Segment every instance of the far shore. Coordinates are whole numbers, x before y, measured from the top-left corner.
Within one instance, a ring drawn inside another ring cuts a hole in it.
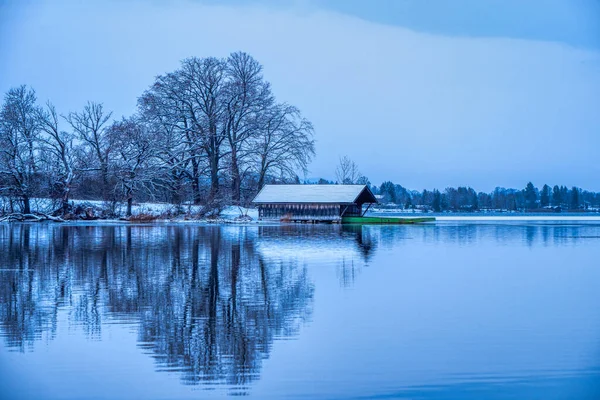
[[[248,219],[244,220],[219,218],[215,219],[155,219],[146,221],[119,219],[98,219],[84,220],[84,219],[60,221],[60,225],[143,225],[149,226],[152,225],[189,225],[222,226],[262,226],[307,225],[330,225],[332,224],[320,223],[307,224],[288,222],[252,220]],[[535,222],[545,223],[584,222],[596,222],[600,223],[600,215],[571,215],[567,216],[553,215],[498,215],[494,216],[478,215],[430,215],[429,216],[435,217],[436,221],[422,223],[416,225],[430,225],[438,223],[491,223],[524,222],[530,223]],[[40,221],[40,222],[28,220],[29,221],[2,221],[0,224],[23,223],[41,223],[48,222],[53,224],[56,222],[48,221]],[[403,215],[397,215],[398,218],[406,218],[409,216]],[[401,225],[404,226],[416,226],[414,225]],[[384,224],[377,226],[387,226]],[[389,226],[398,226],[396,225],[386,225]],[[342,225],[338,223],[334,225]]]
[[[163,203],[138,203],[133,206],[131,217],[125,217],[124,212],[124,204],[117,204],[110,214],[103,212],[107,207],[103,201],[72,200],[73,207],[90,211],[81,213],[72,218],[51,217],[50,212],[57,206],[47,199],[34,199],[32,203],[36,206],[31,218],[24,221],[12,220],[7,220],[6,215],[0,215],[0,222],[42,222],[46,220],[70,224],[190,224],[217,225],[236,225],[240,226],[289,224],[290,223],[270,220],[262,221],[258,219],[258,209],[253,207],[229,206],[222,207],[219,212],[210,216],[202,215],[202,206],[186,205],[177,207],[173,204]],[[521,221],[525,222],[544,221],[566,222],[571,221],[593,221],[600,222],[600,213],[596,210],[566,210],[562,212],[554,212],[494,210],[483,210],[464,212],[427,212],[419,208],[415,209],[390,208],[384,207],[372,207],[365,216],[375,216],[401,218],[428,217],[435,217],[437,222],[498,222]],[[41,217],[37,221],[35,214]],[[78,219],[78,215],[84,216]]]

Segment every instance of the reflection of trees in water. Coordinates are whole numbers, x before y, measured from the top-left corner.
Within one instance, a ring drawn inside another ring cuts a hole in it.
[[[68,326],[81,328],[90,337],[99,338],[106,320],[129,321],[138,325],[140,347],[156,358],[158,367],[181,371],[185,383],[222,382],[242,387],[258,376],[262,361],[269,354],[274,338],[295,336],[301,324],[311,313],[313,288],[302,261],[311,259],[335,265],[342,286],[351,286],[363,266],[371,261],[378,248],[438,243],[459,245],[493,241],[501,245],[570,245],[581,238],[598,236],[599,225],[551,224],[479,224],[459,223],[416,226],[290,226],[232,227],[162,226],[68,226],[33,224],[0,225],[0,332],[8,346],[25,351],[43,336],[50,338],[56,335],[59,317],[68,312]]]
[[[82,226],[5,225],[0,228],[0,313],[2,333],[9,346],[25,350],[43,335],[55,336],[58,314],[63,306],[70,306],[69,323],[82,327],[90,337],[99,337],[103,323],[108,319],[138,322],[140,346],[156,358],[159,367],[180,370],[186,383],[221,382],[241,386],[258,377],[262,360],[268,356],[275,337],[292,337],[311,312],[313,287],[304,268],[292,262],[267,263],[256,253],[252,232],[244,228],[229,231],[218,227]]]
[[[431,244],[438,243],[468,245],[490,240],[499,244],[525,244],[530,247],[539,244],[546,246],[571,244],[575,241],[590,235],[597,235],[600,224],[594,223],[543,221],[519,221],[479,222],[461,221],[459,222],[443,222],[431,224],[413,225],[406,225],[370,226],[365,228],[371,231],[371,237],[380,247],[390,247],[404,244],[419,243]]]

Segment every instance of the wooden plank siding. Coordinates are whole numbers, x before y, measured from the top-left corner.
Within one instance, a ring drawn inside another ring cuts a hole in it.
[[[265,204],[259,206],[259,219],[264,220],[275,220],[304,221],[340,221],[340,205],[334,204]]]

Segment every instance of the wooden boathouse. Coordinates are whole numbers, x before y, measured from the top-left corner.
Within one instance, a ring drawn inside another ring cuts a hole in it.
[[[371,205],[377,203],[377,199],[366,185],[301,185],[265,185],[253,200],[253,204],[258,205],[259,215],[259,220],[287,221],[296,222],[341,222],[343,217],[362,217]],[[365,203],[367,207],[363,210]]]

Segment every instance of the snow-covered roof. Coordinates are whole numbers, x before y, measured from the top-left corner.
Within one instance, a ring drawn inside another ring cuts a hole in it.
[[[332,203],[337,204],[354,203],[363,192],[365,192],[361,198],[362,203],[376,202],[376,199],[366,185],[304,185],[297,184],[293,185],[265,185],[252,202],[256,204],[291,203]]]

